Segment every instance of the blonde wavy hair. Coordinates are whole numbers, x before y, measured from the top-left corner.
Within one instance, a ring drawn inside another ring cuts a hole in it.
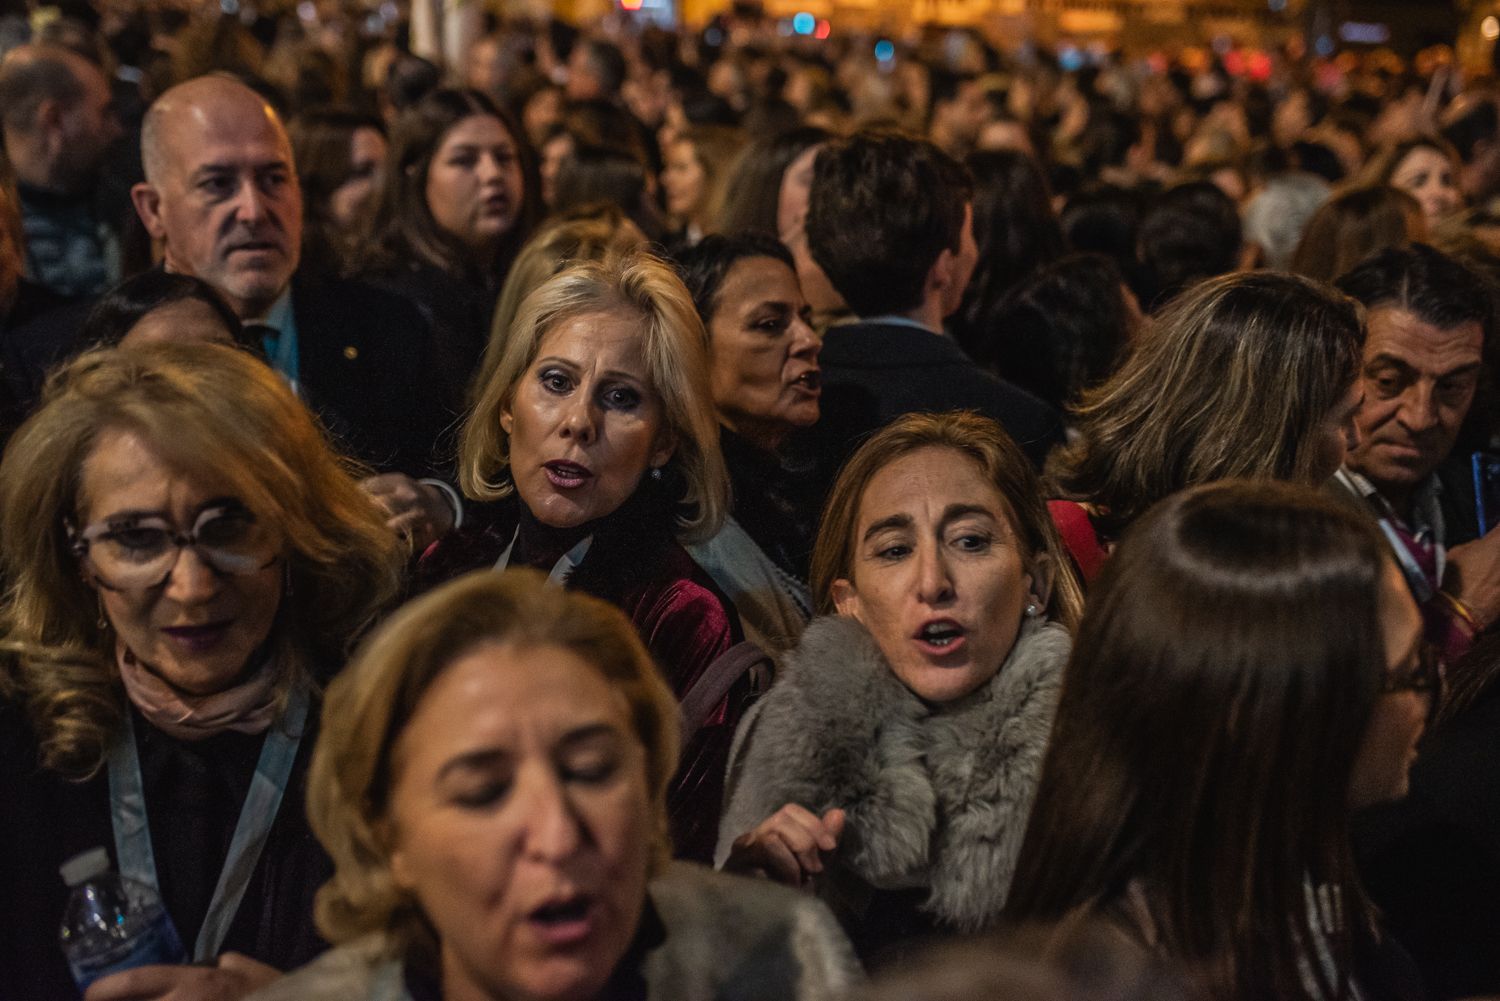
[[[574,262],[539,286],[525,299],[507,336],[502,353],[460,434],[458,480],[467,497],[488,502],[508,496],[515,488],[509,472],[509,437],[501,426],[501,413],[511,405],[518,384],[534,361],[545,336],[560,325],[579,316],[602,313],[638,318],[644,358],[652,390],[662,398],[665,432],[671,435],[676,448],[664,471],[672,482],[682,482],[676,533],[683,542],[701,541],[715,534],[726,516],[729,503],[729,482],[718,444],[718,423],[711,390],[706,335],[687,288],[669,265],[646,253],[635,252],[609,262]]]
[[[487,569],[463,576],[404,606],[367,639],[349,666],[328,686],[320,732],[309,770],[307,814],[313,830],[335,864],[334,876],[318,893],[315,916],[319,931],[334,945],[374,932],[386,932],[396,952],[414,948],[435,957],[437,941],[416,900],[396,885],[389,866],[388,809],[394,783],[393,748],[433,682],[451,665],[479,646],[498,643],[513,648],[557,647],[573,653],[600,673],[626,700],[635,733],[645,751],[646,782],[657,837],[649,847],[654,873],[670,856],[666,796],[680,750],[680,723],[677,703],[627,617],[614,606],[581,593],[546,586],[542,574],[528,569],[511,569],[499,574]]]
[[[860,505],[872,479],[882,470],[899,459],[924,448],[946,448],[977,463],[987,481],[993,484],[1005,505],[1013,533],[1021,547],[1026,572],[1033,572],[1041,555],[1050,563],[1052,586],[1047,602],[1047,618],[1075,631],[1083,609],[1083,592],[1047,508],[1038,476],[1023,452],[995,421],[970,411],[910,414],[893,421],[868,439],[843,466],[825,504],[811,561],[811,587],[818,614],[834,614],[833,581],[852,577]]]
[[[80,780],[97,772],[126,711],[109,629],[101,627],[96,592],[84,581],[65,523],[80,518],[80,470],[103,434],[123,431],[137,435],[175,469],[206,472],[225,484],[257,518],[278,527],[287,541],[289,582],[276,658],[283,697],[294,683],[340,665],[356,637],[397,594],[406,553],[377,507],[357,485],[355,468],[331,451],[317,422],[274,371],[239,348],[212,344],[163,344],[91,351],[52,376],[40,408],[15,434],[0,464],[0,562],[10,582],[0,614],[1,680],[9,693],[25,702],[46,767]]]
[[[507,274],[498,299],[489,336],[479,368],[471,387],[471,393],[476,399],[498,366],[521,304],[535,289],[570,263],[579,261],[614,262],[629,252],[644,248],[648,241],[644,234],[619,206],[612,203],[599,203],[581,207],[555,217],[542,226],[521,249]]]

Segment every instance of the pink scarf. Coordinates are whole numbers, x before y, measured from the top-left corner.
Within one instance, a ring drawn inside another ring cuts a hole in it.
[[[202,696],[183,693],[150,671],[122,644],[117,643],[116,650],[119,672],[129,699],[152,725],[176,739],[196,741],[230,730],[251,734],[263,733],[274,720],[276,712],[275,674],[269,663],[243,683],[220,692]]]

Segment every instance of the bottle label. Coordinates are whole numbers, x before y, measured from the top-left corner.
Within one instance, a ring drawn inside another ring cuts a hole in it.
[[[93,982],[111,974],[147,965],[164,964],[178,964],[186,961],[186,955],[170,917],[164,908],[156,908],[156,912],[149,921],[143,923],[136,934],[106,950],[89,955],[69,954],[68,959],[71,973],[80,991],[85,991]]]

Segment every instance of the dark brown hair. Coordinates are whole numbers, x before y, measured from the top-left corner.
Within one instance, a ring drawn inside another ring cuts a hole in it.
[[[1389,247],[1405,246],[1419,236],[1423,218],[1421,206],[1410,194],[1383,184],[1349,190],[1329,200],[1317,210],[1309,221],[1292,259],[1290,270],[1307,278],[1331,283],[1371,255]]]

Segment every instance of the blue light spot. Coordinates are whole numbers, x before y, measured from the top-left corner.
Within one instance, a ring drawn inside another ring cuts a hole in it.
[[[892,60],[895,55],[895,46],[890,40],[882,40],[877,42],[874,48],[874,53],[877,60],[884,62]]]
[[[1315,43],[1315,50],[1319,56],[1326,57],[1331,56],[1335,49],[1334,41],[1329,36],[1320,36]]]
[[[811,14],[806,12],[802,12],[795,15],[793,19],[793,27],[796,33],[800,35],[810,35],[814,31],[816,24],[816,18]]]

